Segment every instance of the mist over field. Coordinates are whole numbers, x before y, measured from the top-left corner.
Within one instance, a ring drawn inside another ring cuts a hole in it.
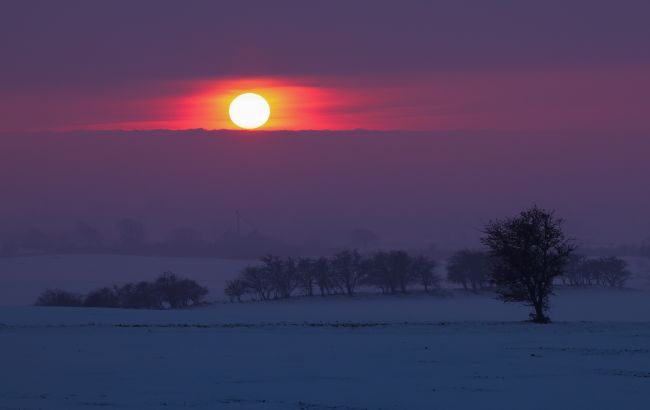
[[[650,167],[645,154],[647,138],[633,135],[612,137],[601,135],[550,135],[522,133],[471,132],[283,131],[261,133],[193,130],[187,131],[125,131],[50,133],[0,138],[0,185],[4,194],[0,205],[1,241],[18,243],[35,230],[54,238],[69,237],[80,223],[90,226],[107,243],[116,240],[115,223],[125,217],[142,222],[149,241],[164,241],[178,228],[194,230],[209,243],[237,230],[236,211],[240,211],[240,233],[258,235],[274,245],[251,256],[282,247],[294,253],[316,253],[347,246],[362,247],[357,230],[370,231],[376,235],[373,245],[426,249],[432,246],[448,250],[465,246],[477,246],[482,225],[490,219],[504,216],[534,204],[554,209],[565,219],[568,232],[584,247],[648,246],[650,191],[643,189]]]

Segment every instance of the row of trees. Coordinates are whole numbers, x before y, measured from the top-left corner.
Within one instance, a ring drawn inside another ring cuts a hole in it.
[[[360,286],[373,287],[386,294],[406,293],[409,286],[420,285],[426,291],[439,287],[440,277],[435,273],[436,262],[426,257],[414,257],[403,251],[378,252],[366,257],[354,250],[345,250],[331,257],[308,258],[285,258],[269,255],[261,259],[260,265],[245,268],[238,279],[227,282],[225,292],[231,301],[241,301],[243,296],[250,295],[253,299],[262,300],[290,297],[297,293],[307,296],[341,294],[353,295]],[[572,254],[566,263],[566,267],[560,276],[563,283],[573,286],[599,285],[613,287],[622,287],[631,275],[624,260],[614,257],[587,259],[583,256]],[[493,260],[487,252],[475,250],[460,250],[451,255],[447,264],[447,280],[475,292],[486,289],[493,289],[496,282],[493,276]]]
[[[563,234],[562,219],[555,217],[554,212],[534,207],[511,218],[493,220],[486,224],[481,240],[488,252],[466,250],[458,252],[451,257],[448,264],[448,280],[475,291],[492,285],[499,298],[506,302],[520,302],[532,307],[531,319],[538,323],[549,323],[548,309],[555,282],[560,278],[573,285],[597,284],[616,287],[622,286],[630,275],[623,260],[615,257],[591,259],[575,256],[575,244]],[[377,252],[365,258],[356,251],[345,250],[329,258],[279,258],[271,255],[263,258],[260,265],[247,267],[238,278],[227,283],[225,293],[233,300],[241,301],[242,296],[248,294],[259,300],[290,297],[298,288],[311,297],[317,288],[322,296],[341,292],[352,296],[359,286],[370,286],[378,288],[384,293],[406,292],[409,286],[418,281],[426,290],[437,287],[440,279],[435,272],[436,263],[429,258],[409,255],[406,251]]]
[[[618,257],[610,257],[588,258],[583,255],[571,254],[560,278],[563,284],[577,287],[586,286],[623,287],[632,275],[628,268],[626,261]],[[492,288],[494,284],[491,273],[491,259],[486,252],[471,250],[462,250],[452,254],[447,265],[447,278],[449,282],[462,285],[465,290],[475,291]]]
[[[588,259],[582,255],[572,255],[567,264],[567,267],[562,279],[564,283],[573,286],[586,286],[597,285],[609,287],[623,287],[628,279],[631,277],[631,273],[627,268],[627,264],[623,259],[616,257],[604,257]]]
[[[77,294],[58,289],[49,289],[43,292],[36,301],[36,305],[45,306],[96,307],[151,309],[180,308],[199,305],[203,303],[208,290],[192,280],[178,278],[174,273],[166,272],[153,281],[143,281],[135,283],[128,283],[121,286],[105,287],[92,291],[85,295]]]
[[[493,220],[486,224],[481,240],[488,252],[462,251],[453,255],[448,264],[449,279],[475,291],[492,284],[499,298],[506,302],[521,302],[533,308],[532,320],[539,323],[548,323],[549,299],[557,279],[562,278],[570,284],[579,285],[599,284],[607,286],[622,286],[630,275],[623,260],[616,258],[602,258],[588,260],[574,255],[575,245],[564,235],[561,219],[555,217],[553,212],[533,207],[512,218]],[[440,278],[435,272],[436,262],[428,257],[411,255],[404,251],[380,251],[364,257],[358,251],[346,250],[327,258],[281,258],[271,255],[261,259],[261,264],[245,268],[239,278],[227,283],[225,293],[233,300],[241,301],[242,296],[249,294],[254,299],[289,298],[299,289],[307,296],[339,294],[354,295],[361,286],[375,287],[387,294],[406,293],[409,286],[418,283],[427,291],[439,286]],[[169,272],[152,283],[146,282],[96,290],[84,298],[56,290],[46,291],[36,303],[46,305],[57,304],[93,306],[147,308],[181,307],[200,303],[208,290],[189,280],[181,280]]]
[[[147,246],[147,234],[144,224],[138,220],[131,218],[122,218],[115,223],[111,241],[97,228],[85,222],[77,222],[71,229],[59,234],[53,234],[37,228],[28,229],[11,240],[5,238],[0,249],[0,256],[14,256],[23,252],[30,253],[39,252],[54,253],[101,253],[105,252],[126,253],[135,253],[142,252]]]
[[[322,257],[282,258],[271,255],[262,258],[259,265],[245,267],[237,279],[230,281],[226,284],[225,293],[233,301],[241,301],[244,295],[250,295],[253,299],[264,300],[275,298],[288,298],[298,291],[307,296],[312,296],[318,293],[322,296],[337,294],[354,295],[361,286],[377,287],[384,294],[406,293],[409,286],[418,283],[427,291],[439,287],[440,277],[435,273],[436,261],[424,256],[413,256],[404,251],[380,251],[368,256],[362,256],[357,250],[344,250],[331,257]]]

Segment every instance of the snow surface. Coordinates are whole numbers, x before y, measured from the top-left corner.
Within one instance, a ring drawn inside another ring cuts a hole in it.
[[[650,292],[636,290],[560,289],[553,299],[553,325],[536,325],[524,322],[528,308],[496,301],[490,294],[474,295],[461,292],[445,292],[435,295],[413,294],[399,297],[372,295],[356,297],[311,298],[240,304],[216,304],[208,307],[175,311],[26,307],[0,307],[0,409],[85,409],[108,408],[131,409],[349,409],[647,409],[650,402]]]

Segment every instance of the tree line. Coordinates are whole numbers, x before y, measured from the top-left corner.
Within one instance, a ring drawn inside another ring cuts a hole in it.
[[[100,288],[83,295],[59,289],[47,289],[37,298],[36,305],[43,306],[93,307],[148,309],[182,308],[204,304],[204,299],[209,290],[190,279],[182,279],[170,272],[165,272],[153,281],[142,281],[135,283],[127,283],[121,286],[105,287]]]
[[[575,253],[576,246],[565,234],[562,228],[563,221],[552,212],[534,206],[511,218],[492,220],[485,225],[481,240],[487,251],[461,250],[452,255],[447,264],[448,280],[475,291],[491,287],[504,302],[520,302],[533,308],[530,319],[539,323],[549,323],[548,311],[550,299],[557,279],[574,286],[598,285],[621,287],[631,275],[622,259],[615,257],[588,259]],[[440,287],[441,278],[436,272],[437,262],[429,257],[410,254],[404,250],[378,251],[364,256],[356,250],[343,250],[330,257],[281,257],[270,254],[261,259],[260,264],[246,267],[236,279],[227,282],[224,292],[233,301],[240,301],[246,295],[255,300],[289,298],[299,293],[307,296],[343,294],[353,296],[363,287],[375,288],[386,294],[405,293],[416,284],[427,292]],[[38,298],[37,305],[52,305],[139,308],[177,308],[201,304],[208,290],[188,279],[180,279],[168,271],[152,282],[129,283],[118,287],[98,289],[84,296],[58,290],[47,290]]]
[[[291,244],[271,235],[265,234],[250,226],[242,230],[227,229],[218,234],[206,234],[205,230],[187,226],[174,227],[161,239],[152,239],[146,224],[139,219],[126,217],[118,219],[111,229],[104,230],[85,222],[78,222],[59,232],[48,231],[34,227],[13,234],[3,233],[0,237],[0,257],[12,257],[47,253],[60,254],[113,254],[146,255],[177,257],[214,257],[244,259],[251,259],[267,253],[288,255],[293,254],[330,254],[336,245],[325,242],[318,244]],[[336,242],[345,243],[349,246],[368,249],[378,243],[379,237],[371,231],[364,229],[356,229],[343,234]]]
[[[331,257],[282,258],[271,255],[262,258],[260,265],[246,267],[235,280],[228,281],[224,291],[231,301],[240,301],[247,295],[256,300],[264,300],[302,295],[306,296],[343,294],[354,295],[359,285],[377,289],[383,294],[406,293],[410,286],[418,286],[427,292],[440,286],[441,277],[434,271],[438,265],[435,260],[425,257],[409,255],[406,251],[377,252],[365,257],[355,250],[345,250]],[[563,284],[577,287],[586,286],[623,287],[631,275],[624,260],[617,257],[605,257],[588,259],[582,255],[571,255],[560,278]],[[450,256],[446,264],[447,281],[461,286],[465,289],[475,292],[494,289],[495,283],[492,277],[490,256],[486,251],[464,249],[457,251]]]
[[[143,222],[134,218],[120,218],[114,225],[112,230],[104,232],[89,223],[79,222],[62,232],[55,233],[36,228],[31,228],[10,237],[6,236],[0,238],[0,257],[12,257],[37,254],[111,254],[148,255],[178,257],[204,257],[251,258],[267,252],[286,252],[289,246],[274,238],[256,231],[239,233],[227,230],[218,235],[207,235],[200,230],[190,227],[175,227],[162,239],[153,240],[148,233],[147,228]]]
[[[256,300],[265,300],[277,298],[288,298],[299,292],[305,296],[343,294],[352,296],[363,286],[378,288],[384,294],[406,293],[411,285],[418,284],[428,291],[439,287],[440,278],[435,271],[437,265],[434,259],[424,256],[414,256],[403,250],[379,251],[367,256],[363,255],[356,250],[343,250],[330,257],[318,257],[282,258],[271,254],[262,258],[259,265],[246,267],[236,279],[227,282],[224,292],[233,301],[241,301],[243,296],[247,295]]]
[[[616,257],[602,257],[589,259],[582,255],[572,255],[567,264],[566,271],[562,278],[563,283],[573,286],[588,286],[597,285],[607,287],[623,287],[627,281],[631,277],[631,273],[627,268],[627,264],[623,259]]]
[[[631,275],[624,260],[616,257],[589,259],[575,254],[576,245],[565,234],[562,228],[563,221],[551,211],[534,206],[511,218],[492,220],[485,225],[481,240],[487,251],[461,250],[450,256],[447,266],[447,280],[474,291],[490,288],[505,302],[520,302],[533,308],[530,319],[539,323],[549,323],[548,311],[550,299],[557,279],[574,286],[595,285],[622,287]],[[235,280],[227,282],[224,292],[233,301],[242,301],[243,296],[248,295],[255,300],[265,300],[277,298],[289,298],[297,292],[307,296],[341,294],[354,295],[360,286],[377,288],[384,294],[406,293],[410,286],[417,284],[427,291],[440,287],[440,277],[435,271],[437,264],[435,260],[422,256],[414,256],[405,251],[381,251],[365,256],[354,250],[344,250],[331,257],[309,258],[282,258],[271,255],[264,257],[259,265],[246,267]]]

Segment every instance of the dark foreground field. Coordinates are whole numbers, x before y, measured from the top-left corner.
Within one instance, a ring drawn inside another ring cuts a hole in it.
[[[453,294],[441,297],[415,295],[401,298],[371,296],[350,300],[340,298],[240,304],[223,304],[181,311],[143,311],[20,307],[0,309],[0,409],[84,409],[107,408],[130,409],[186,408],[199,409],[470,409],[494,407],[536,409],[561,408],[620,409],[644,409],[650,400],[650,294],[640,291],[563,290],[555,299],[554,324],[536,325],[523,322],[526,309],[504,304],[483,296]]]

